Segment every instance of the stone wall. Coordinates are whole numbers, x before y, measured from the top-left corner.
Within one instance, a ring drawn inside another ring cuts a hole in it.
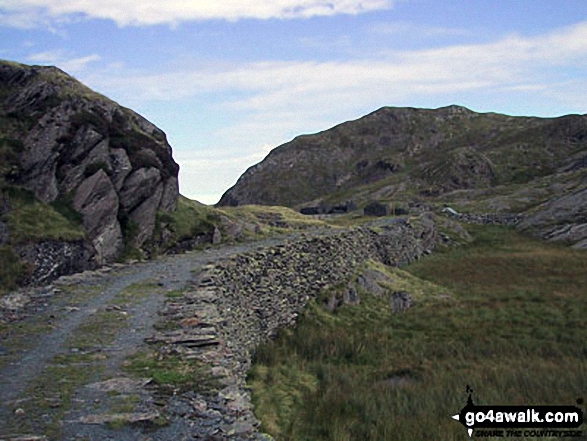
[[[327,288],[348,284],[351,277],[370,259],[390,265],[401,265],[409,263],[432,251],[436,244],[437,234],[432,217],[425,215],[413,221],[378,224],[374,227],[301,234],[296,238],[275,246],[233,256],[219,263],[206,267],[195,276],[192,288],[185,293],[183,298],[170,300],[161,314],[178,326],[169,326],[169,331],[160,331],[148,341],[157,344],[161,352],[179,354],[187,359],[198,360],[207,364],[221,387],[213,393],[197,394],[190,392],[175,397],[170,409],[173,417],[174,408],[191,408],[197,418],[192,427],[194,439],[264,439],[257,431],[258,423],[254,416],[245,380],[254,350],[259,344],[275,335],[280,328],[293,325],[307,303]]]
[[[472,213],[461,213],[452,217],[462,222],[473,224],[490,225],[517,226],[524,218],[522,215],[510,213],[495,214],[491,213],[474,214]]]
[[[251,253],[239,255],[215,267],[208,273],[217,293],[217,306],[227,323],[222,329],[226,341],[230,342],[242,363],[243,373],[249,367],[250,353],[260,342],[274,335],[279,328],[294,324],[297,316],[310,299],[314,299],[324,289],[346,281],[357,268],[370,259],[394,266],[410,263],[433,248],[436,240],[436,232],[431,220],[424,218],[417,223],[389,225],[379,230],[364,228],[308,238]]]

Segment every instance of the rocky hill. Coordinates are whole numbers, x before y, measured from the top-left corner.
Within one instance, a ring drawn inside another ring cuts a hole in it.
[[[141,116],[94,92],[57,68],[32,66],[0,61],[0,243],[3,260],[9,261],[12,253],[28,262],[28,273],[44,273],[35,275],[41,279],[53,272],[52,276],[114,261],[126,251],[144,246],[153,236],[158,211],[168,212],[175,209],[178,197],[178,166],[172,157],[170,147],[163,132]],[[52,254],[55,258],[49,262],[41,262]]]
[[[392,185],[399,176],[422,195],[440,195],[457,189],[488,188],[502,184],[527,182],[536,177],[551,174],[564,165],[570,169],[584,166],[587,145],[587,117],[574,115],[551,119],[517,117],[495,114],[480,114],[456,105],[434,110],[407,108],[383,108],[357,120],[344,123],[314,135],[299,136],[292,141],[276,148],[261,162],[248,169],[233,187],[224,194],[218,205],[234,205],[253,204],[296,206],[334,194],[340,194],[357,187],[378,182],[374,189],[386,184]],[[576,153],[585,153],[575,158]]]
[[[467,211],[527,213],[529,219],[522,227],[544,237],[563,240],[575,244],[587,238],[587,116],[572,115],[556,118],[515,117],[492,113],[477,113],[462,107],[451,106],[439,109],[382,108],[360,119],[344,123],[317,134],[300,136],[274,150],[261,162],[249,168],[219,202],[220,206],[251,204],[280,205],[297,208],[325,203],[338,204],[351,200],[359,207],[373,200],[383,201],[449,203]]]

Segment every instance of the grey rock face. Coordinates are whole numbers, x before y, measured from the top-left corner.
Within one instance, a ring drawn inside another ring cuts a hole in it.
[[[587,240],[587,187],[548,202],[541,207],[538,212],[527,217],[524,221],[519,224],[519,228],[524,231],[537,235],[548,240],[564,242],[573,245],[578,248],[584,248]]]
[[[88,233],[97,252],[97,261],[101,263],[113,260],[118,254],[123,246],[123,239],[121,230],[117,219],[119,203],[119,199],[111,182],[103,170],[99,170],[95,174],[83,181],[76,191],[73,203],[75,209],[82,214],[84,226]]]
[[[125,211],[130,212],[143,202],[152,196],[152,192],[154,188],[157,188],[161,180],[161,175],[158,169],[153,167],[141,168],[133,172],[124,182],[124,184],[120,192],[120,202],[122,207]]]
[[[212,244],[220,244],[222,241],[222,235],[219,229],[216,227],[214,230],[212,240]]]
[[[19,155],[18,172],[10,183],[29,189],[40,200],[46,203],[73,198],[73,208],[83,216],[83,224],[96,251],[98,262],[110,262],[118,257],[124,246],[124,242],[132,239],[134,245],[141,246],[152,237],[157,211],[171,211],[176,208],[178,195],[178,167],[171,155],[171,149],[163,132],[139,115],[92,91],[57,68],[36,67],[0,62],[0,118],[8,124],[7,135],[22,142],[23,147]],[[134,222],[137,232],[132,238],[126,237],[122,222]]]
[[[385,294],[386,290],[381,286],[380,282],[388,282],[390,281],[387,276],[377,271],[369,269],[366,269],[357,279],[358,285],[365,291],[377,296],[381,296]]]
[[[141,246],[147,239],[151,238],[154,229],[156,217],[156,211],[160,208],[163,189],[161,186],[156,186],[154,193],[147,198],[138,206],[132,210],[128,218],[139,227],[138,232],[134,240],[134,244],[137,246]]]

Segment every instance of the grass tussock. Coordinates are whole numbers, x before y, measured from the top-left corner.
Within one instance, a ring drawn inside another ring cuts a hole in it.
[[[176,392],[180,390],[184,391],[189,390],[194,390],[204,393],[218,388],[218,384],[217,379],[212,376],[208,367],[197,361],[184,359],[178,355],[174,354],[161,354],[153,350],[143,350],[138,352],[127,358],[122,368],[131,375],[141,378],[151,378],[153,382],[159,386]]]
[[[65,240],[66,241],[82,239],[86,236],[80,219],[68,214],[73,211],[70,207],[68,213],[65,209],[67,203],[62,201],[53,205],[46,204],[36,199],[29,191],[15,187],[5,189],[7,195],[10,199],[11,210],[1,218],[7,225],[10,232],[10,240],[12,244],[45,239]]]
[[[295,329],[283,331],[277,339],[259,349],[249,378],[257,413],[266,431],[280,440],[467,440],[468,436],[462,426],[449,417],[465,406],[467,384],[474,388],[476,404],[571,404],[587,390],[587,330],[584,319],[587,308],[587,260],[583,252],[530,239],[509,229],[493,227],[474,227],[471,231],[475,241],[456,249],[431,256],[402,270],[377,267],[386,271],[391,279],[388,288],[409,291],[414,296],[414,307],[403,313],[395,314],[390,310],[387,298],[363,294],[361,305],[344,306],[334,313],[328,313],[316,304],[310,305]]]

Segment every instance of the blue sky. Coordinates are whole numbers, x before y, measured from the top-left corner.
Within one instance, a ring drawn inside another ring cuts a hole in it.
[[[143,115],[166,131],[180,167],[180,191],[186,196],[212,204],[248,167],[259,161],[273,148],[300,134],[317,132],[385,106],[439,107],[456,103],[478,111],[491,111],[516,115],[557,116],[570,113],[587,114],[587,2],[583,0],[301,0],[177,0],[170,2],[155,0],[0,0],[0,58],[31,64],[56,65],[98,91]]]

